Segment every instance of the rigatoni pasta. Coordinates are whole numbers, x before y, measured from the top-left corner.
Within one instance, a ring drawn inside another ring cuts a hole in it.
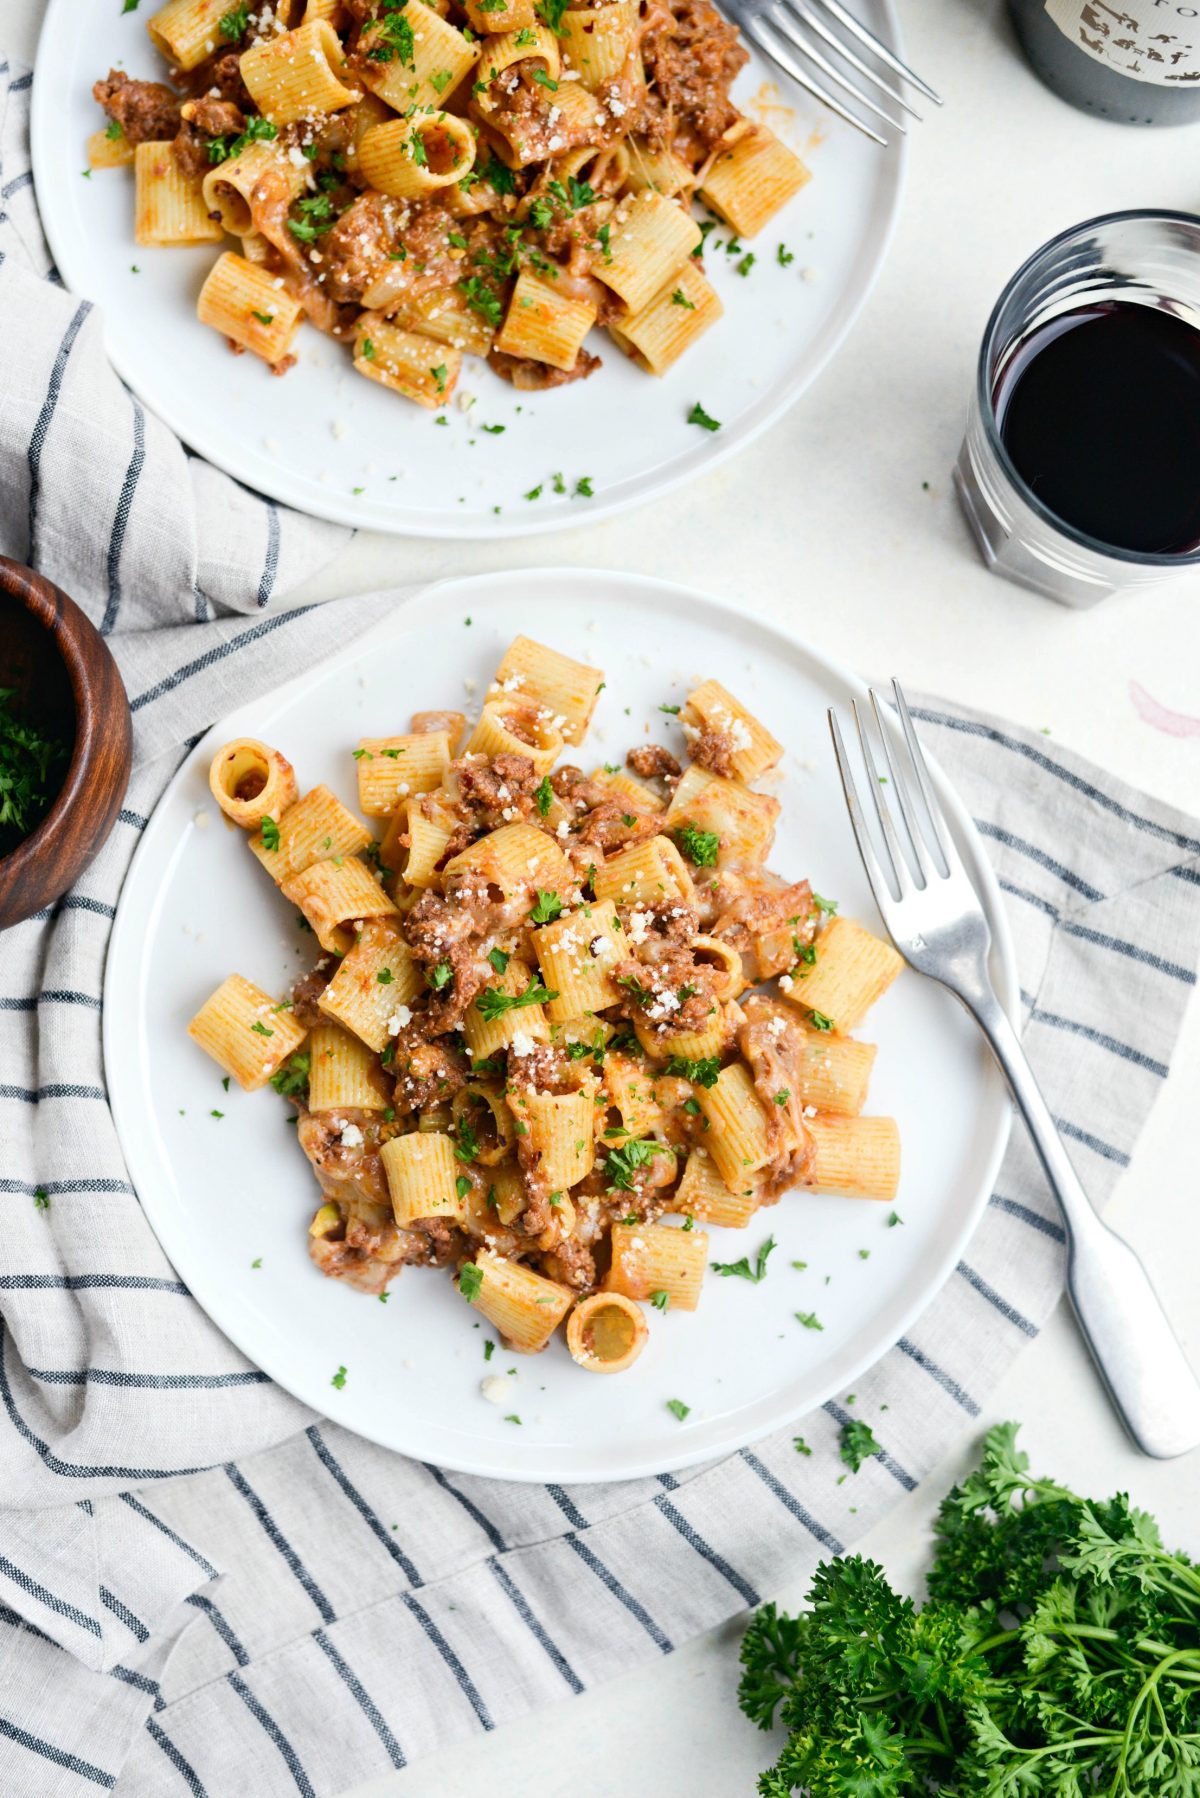
[[[846,1032],[891,980],[893,951],[801,881],[785,882],[764,863],[780,803],[750,784],[776,767],[782,746],[735,694],[713,679],[695,686],[678,718],[692,760],[685,773],[665,749],[644,744],[590,776],[553,756],[586,737],[604,672],[523,636],[505,651],[472,724],[457,710],[417,712],[405,734],[377,717],[345,756],[360,808],[384,827],[380,843],[329,787],[297,795],[297,776],[280,750],[248,736],[219,749],[209,769],[213,795],[314,933],[321,950],[285,1000],[234,974],[203,1004],[189,1028],[192,1039],[247,1089],[270,1082],[290,1102],[298,1141],[320,1183],[321,1204],[301,1221],[316,1268],[377,1296],[409,1265],[450,1269],[461,1294],[513,1352],[537,1353],[565,1326],[566,1350],[584,1371],[614,1373],[633,1366],[661,1314],[693,1311],[701,1302],[713,1230],[738,1230],[785,1197],[801,1215],[807,1193],[892,1200],[901,1174],[896,1120],[864,1114],[876,1049]]]
[[[166,0],[146,25],[175,85],[142,81],[115,68],[92,88],[110,123],[87,143],[90,168],[136,165],[136,242],[156,246],[236,239],[204,283],[198,319],[284,374],[300,319],[353,347],[356,372],[419,406],[443,413],[460,373],[448,353],[486,356],[494,373],[523,392],[588,378],[601,363],[588,342],[603,328],[639,370],[661,377],[721,316],[722,304],[702,265],[702,230],[690,208],[695,194],[742,239],[762,229],[809,178],[803,163],[770,131],[742,116],[728,92],[746,57],[736,31],[711,6],[683,15],[681,0],[647,8],[632,0],[559,7],[522,0],[370,0],[279,0],[252,10],[219,0]],[[271,305],[252,304],[247,265],[273,287]],[[753,254],[733,266],[748,275]]]

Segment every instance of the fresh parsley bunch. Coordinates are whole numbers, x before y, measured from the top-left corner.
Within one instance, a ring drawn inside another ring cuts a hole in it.
[[[820,1565],[805,1614],[790,1619],[768,1604],[757,1613],[742,1646],[741,1709],[764,1730],[780,1720],[790,1737],[776,1764],[759,1778],[761,1798],[787,1798],[797,1790],[822,1798],[1093,1798],[1200,1798],[1200,1570],[1185,1555],[1164,1550],[1155,1522],[1121,1495],[1098,1502],[1028,1475],[1028,1457],[1016,1447],[1017,1425],[1006,1424],[988,1433],[980,1468],[942,1501],[927,1603],[920,1609],[893,1590],[880,1567],[855,1555]]]
[[[55,799],[69,762],[69,747],[64,741],[46,736],[16,716],[12,707],[16,689],[0,687],[0,855],[6,854],[36,828]]]

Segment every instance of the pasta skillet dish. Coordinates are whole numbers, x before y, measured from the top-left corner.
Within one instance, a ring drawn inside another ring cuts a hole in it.
[[[192,1018],[190,1035],[247,1091],[270,1084],[294,1103],[297,1136],[322,1192],[309,1226],[309,1255],[323,1273],[379,1295],[406,1265],[453,1269],[460,1292],[516,1350],[539,1351],[564,1323],[570,1354],[590,1372],[627,1368],[647,1341],[649,1310],[695,1309],[708,1262],[708,1226],[741,1228],[791,1188],[890,1201],[898,1188],[900,1139],[893,1119],[862,1115],[876,1048],[850,1034],[901,968],[898,954],[802,881],[788,882],[766,867],[781,803],[753,784],[774,769],[783,748],[715,679],[701,683],[677,712],[690,760],[685,770],[667,748],[646,743],[589,774],[559,756],[585,738],[603,673],[521,636],[507,650],[472,729],[459,711],[417,712],[407,733],[362,739],[354,750],[359,806],[378,837],[324,785],[299,795],[293,768],[279,751],[250,738],[225,745],[210,766],[212,794],[316,939],[321,954],[284,1000],[233,973]]]
[[[518,389],[545,389],[590,376],[601,360],[584,342],[597,326],[644,371],[660,376],[723,312],[700,258],[706,233],[720,219],[735,242],[754,235],[809,178],[803,163],[765,127],[743,118],[729,99],[730,84],[747,59],[736,31],[704,0],[391,0],[265,0],[258,11],[223,0],[170,0],[147,24],[175,85],[136,79],[115,68],[93,88],[110,121],[88,143],[92,167],[134,166],[137,243],[162,246],[238,241],[217,257],[198,295],[198,318],[281,373],[294,363],[293,345],[302,318],[352,347],[357,372],[432,410],[452,397],[465,353],[483,358]],[[690,211],[694,196],[709,212],[703,224]]]

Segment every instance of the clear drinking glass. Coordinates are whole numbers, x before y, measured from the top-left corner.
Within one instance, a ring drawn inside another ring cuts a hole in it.
[[[965,437],[953,475],[959,499],[986,563],[992,571],[1070,606],[1088,607],[1113,592],[1157,585],[1200,563],[1200,550],[1169,554],[1134,551],[1107,544],[1075,528],[1048,510],[1020,477],[1000,437],[993,400],[1010,362],[1031,334],[1062,313],[1107,300],[1138,303],[1167,311],[1200,330],[1200,217],[1183,213],[1142,210],[1109,214],[1069,228],[1036,251],[1011,279],[999,298],[984,335]]]

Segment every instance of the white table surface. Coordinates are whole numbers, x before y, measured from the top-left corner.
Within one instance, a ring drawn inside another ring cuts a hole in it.
[[[799,627],[824,649],[868,674],[896,672],[909,687],[936,690],[1040,728],[1163,798],[1200,812],[1200,737],[1168,737],[1139,720],[1128,691],[1134,679],[1168,707],[1200,715],[1200,577],[1149,596],[1076,613],[990,577],[975,559],[948,478],[959,443],[980,335],[1000,285],[1032,249],[1067,224],[1123,207],[1200,208],[1200,127],[1146,132],[1096,121],[1064,105],[1040,85],[1019,55],[1000,0],[925,0],[905,10],[909,59],[946,95],[945,109],[914,130],[910,180],[891,256],[865,311],[836,360],[787,418],[733,462],[658,503],[608,523],[498,547],[364,535],[302,592],[308,598],[500,567],[587,564],[631,569],[704,587]],[[547,1733],[565,1719],[539,1714],[355,1790],[353,1798],[512,1798],[532,1788],[544,1798],[576,1798],[582,1773],[590,1798],[624,1798],[637,1789],[661,1798],[728,1798],[751,1791],[770,1746],[737,1712],[736,1700],[738,1622],[570,1703],[570,1734],[547,1754]],[[1096,1495],[1122,1488],[1157,1514],[1169,1541],[1200,1555],[1200,1455],[1165,1465],[1140,1458],[1123,1439],[1067,1312],[1061,1309],[992,1395],[977,1428],[1018,1417],[1035,1466]],[[1200,1088],[1200,1009],[1193,1004],[1168,1082],[1109,1214],[1143,1252],[1196,1363],[1200,1364],[1200,1209],[1195,1156],[1196,1093]],[[862,1546],[912,1589],[919,1587],[935,1502],[968,1463],[978,1434],[964,1434],[959,1450],[867,1537]],[[3,0],[0,48],[32,60],[43,0]],[[802,1581],[769,1595],[797,1606]]]

